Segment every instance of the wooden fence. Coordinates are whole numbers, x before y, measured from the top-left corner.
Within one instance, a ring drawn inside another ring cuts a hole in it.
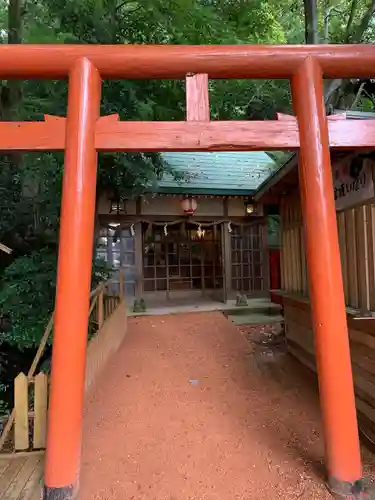
[[[337,221],[345,298],[347,306],[363,314],[367,314],[375,310],[375,203],[370,203],[348,209],[337,213]],[[296,293],[308,297],[308,282],[302,218],[299,199],[296,195],[284,199],[281,205],[282,231],[281,270],[282,289],[287,292]],[[316,245],[319,245],[319,235],[316,235]]]
[[[375,248],[375,207],[374,203],[370,203],[343,211],[338,213],[338,227],[343,279],[345,296],[347,305],[362,312],[375,311],[375,260],[374,256]]]
[[[47,419],[48,378],[47,374],[41,373],[29,379],[26,374],[20,373],[16,378],[14,382],[14,407],[15,411],[14,430],[14,451],[36,450],[45,448]]]
[[[357,321],[353,315],[347,315],[354,386],[360,430],[373,445],[375,444],[375,321],[370,319]],[[308,299],[302,300],[286,295],[283,300],[288,351],[296,358],[316,373],[316,365],[314,341],[314,335],[312,327],[310,305]]]
[[[375,203],[369,203],[337,212],[337,221],[344,290],[347,308],[347,318],[356,402],[360,431],[373,446],[375,441],[375,320],[371,318],[375,308]],[[286,337],[289,352],[312,370],[316,371],[315,349],[308,292],[308,283],[302,219],[298,194],[284,199],[281,206],[282,228],[281,268]],[[316,235],[316,245],[319,245],[319,235]]]
[[[14,382],[14,391],[15,401],[14,406],[0,436],[0,451],[11,452],[41,449],[45,448],[48,402],[48,375],[43,373],[35,374],[53,328],[53,315],[52,315],[45,330],[35,357],[27,374],[19,373]],[[126,311],[123,288],[123,279],[120,279],[120,297],[110,294],[110,282],[102,283],[90,294],[89,323],[89,332],[90,338],[88,346],[86,368],[86,391],[101,369],[109,354],[119,346],[126,330]],[[118,320],[119,325],[107,325],[119,309],[121,305],[121,316]],[[116,330],[113,326],[118,326],[120,331]]]
[[[94,321],[97,326],[97,333],[90,339],[87,351],[85,385],[85,391],[87,392],[92,384],[100,374],[110,355],[118,349],[126,333],[127,327],[126,315],[127,315],[124,297],[123,277],[120,278],[120,297],[109,295],[109,291],[106,286],[101,289],[97,295],[96,304],[93,314]]]
[[[307,267],[304,241],[303,226],[300,203],[297,196],[282,199],[281,208],[281,280],[282,289],[288,292],[298,293],[304,296],[308,296],[308,288]]]

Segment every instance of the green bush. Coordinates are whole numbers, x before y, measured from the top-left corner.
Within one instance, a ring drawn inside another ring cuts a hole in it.
[[[2,399],[6,397],[6,393],[8,389],[6,385],[2,383],[0,383],[0,416],[1,416],[8,413],[9,408],[7,403],[4,399]]]
[[[7,325],[0,333],[0,339],[19,349],[38,346],[42,337],[45,328],[54,307],[56,283],[57,255],[55,249],[45,248],[15,259],[4,271],[1,284],[0,295],[0,314],[5,318]],[[110,272],[103,261],[94,263],[92,277],[92,287],[96,286],[99,282],[108,278]]]

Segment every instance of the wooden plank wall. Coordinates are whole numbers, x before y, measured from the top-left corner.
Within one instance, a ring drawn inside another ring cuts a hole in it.
[[[358,321],[348,314],[348,323],[352,365],[358,415],[361,429],[375,442],[375,321],[369,319]],[[315,371],[316,367],[314,344],[314,337],[312,329],[311,314],[308,301],[284,296],[284,305],[285,325],[289,352],[306,366]]]
[[[368,203],[361,206],[347,209],[337,213],[337,222],[344,289],[346,304],[351,312],[347,314],[356,401],[360,427],[363,433],[375,442],[375,319],[366,319],[366,313],[375,311],[375,203]],[[281,206],[282,234],[281,266],[282,270],[282,288],[286,292],[283,298],[286,334],[289,352],[312,370],[316,371],[314,340],[308,296],[308,286],[306,261],[303,237],[303,224],[301,213],[299,195],[295,193],[283,199]],[[315,243],[319,245],[319,234]],[[356,315],[362,319],[354,319]]]
[[[375,261],[374,257],[375,247],[375,203],[371,203],[339,212],[337,216],[341,259],[344,288],[346,303],[349,307],[365,312],[375,310],[375,271],[374,267]]]
[[[283,198],[281,205],[281,222],[282,226],[281,235],[281,273],[282,289],[288,292],[292,292],[300,294],[304,296],[308,296],[308,286],[307,271],[301,210],[298,194],[295,194],[287,198]]]
[[[114,298],[110,301],[108,306],[104,306],[104,313],[109,306],[111,311],[110,315],[104,317],[107,319],[102,323],[100,328],[94,337],[89,342],[87,350],[86,370],[85,381],[85,391],[87,394],[90,388],[101,373],[111,355],[117,351],[127,332],[127,311],[124,299],[118,305],[118,300]],[[118,307],[113,307],[115,303]]]
[[[347,306],[364,313],[368,311],[375,311],[375,203],[370,203],[337,213],[337,222],[345,297]],[[299,197],[297,193],[283,198],[281,205],[281,216],[282,226],[281,239],[282,243],[281,254],[281,266],[282,288],[285,292],[296,293],[308,297],[307,267],[304,246],[303,225]],[[317,234],[317,244],[319,244],[319,238]]]

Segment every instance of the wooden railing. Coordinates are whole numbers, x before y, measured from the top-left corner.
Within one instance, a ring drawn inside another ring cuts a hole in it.
[[[37,352],[27,374],[22,373],[17,376],[14,383],[14,407],[11,412],[0,436],[0,452],[13,452],[40,449],[45,447],[48,400],[48,375],[43,373],[35,374],[53,329],[53,313],[43,335]],[[116,295],[111,292],[111,281],[101,283],[90,295],[89,322],[89,340],[86,364],[86,380],[85,389],[88,389],[97,375],[111,352],[115,351],[121,342],[125,332],[126,326],[125,316],[126,312],[123,289],[123,279],[121,275],[120,280],[120,295]],[[120,305],[122,305],[124,314],[124,330],[112,332],[111,324],[107,329],[106,325],[115,314]]]
[[[97,333],[92,335],[88,346],[86,360],[85,391],[87,392],[105,364],[110,355],[117,350],[123,339],[126,332],[126,307],[124,297],[124,285],[123,274],[120,272],[120,286],[119,295],[112,294],[110,286],[112,282],[108,282],[99,287],[96,296],[93,300],[90,308],[91,320]]]
[[[14,427],[14,451],[36,450],[45,448],[46,431],[47,423],[48,380],[48,375],[45,373],[40,373],[30,379],[25,374],[21,373],[16,377],[14,384],[14,392],[15,396],[14,403],[15,414]],[[28,409],[31,405],[31,411]]]

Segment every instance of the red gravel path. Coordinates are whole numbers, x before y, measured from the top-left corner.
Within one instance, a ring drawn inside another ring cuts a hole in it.
[[[319,435],[318,408],[315,396],[305,396],[302,383],[295,385],[294,376],[286,372],[276,377],[256,365],[249,342],[241,332],[220,313],[214,312],[130,319],[128,335],[117,354],[111,359],[100,382],[95,388],[86,405],[80,500],[222,500],[331,499],[322,484],[319,465],[322,455],[322,443]]]

